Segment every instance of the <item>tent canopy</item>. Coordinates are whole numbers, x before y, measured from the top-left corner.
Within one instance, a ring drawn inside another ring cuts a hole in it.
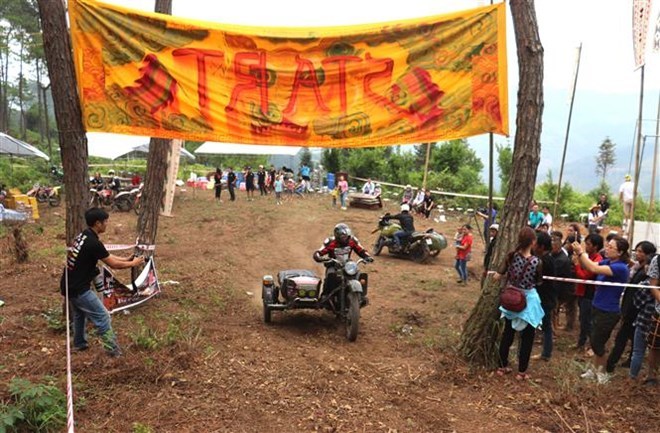
[[[49,157],[43,152],[34,146],[3,133],[0,132],[0,153],[18,156],[32,156],[44,158],[48,161]]]
[[[133,152],[148,153],[150,137],[132,136],[119,134],[88,132],[87,134],[88,144],[88,155],[114,160]],[[188,151],[182,148],[180,154],[192,160],[196,159],[194,155]]]
[[[212,142],[204,142],[199,148],[195,150],[195,154],[229,154],[252,155],[277,155],[294,156],[298,154],[303,147],[289,146],[252,145]]]

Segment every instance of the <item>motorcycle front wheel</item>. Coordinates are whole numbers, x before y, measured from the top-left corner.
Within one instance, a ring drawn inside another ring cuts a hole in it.
[[[123,212],[127,212],[131,210],[132,206],[132,203],[129,197],[123,196],[116,200],[115,199],[114,205],[116,209]]]
[[[379,256],[382,250],[385,243],[385,240],[383,236],[379,236],[375,243],[374,242],[373,251],[373,255],[375,256]]]
[[[48,197],[47,193],[40,191],[38,192],[37,192],[35,196],[37,201],[40,203],[44,203],[48,201]]]
[[[346,336],[349,342],[354,342],[357,338],[359,326],[360,310],[360,294],[356,292],[352,292],[348,294],[348,312],[346,318]]]
[[[61,202],[61,198],[60,197],[58,194],[53,194],[48,197],[48,202],[50,206],[55,207],[59,206]]]

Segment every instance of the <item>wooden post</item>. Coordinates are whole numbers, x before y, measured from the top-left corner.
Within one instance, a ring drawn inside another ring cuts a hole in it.
[[[426,155],[424,168],[423,179],[422,188],[426,190],[427,180],[428,168],[430,156],[430,152],[432,143],[428,142],[430,143],[426,143],[427,147],[426,151]]]
[[[653,222],[655,218],[655,194],[656,176],[658,157],[658,146],[660,138],[660,93],[659,91],[658,104],[655,138],[654,154],[652,162],[652,173],[650,199],[648,217],[648,222]]]
[[[160,215],[167,216],[172,216],[171,212],[172,212],[173,201],[176,184],[175,185],[179,166],[181,151],[183,144],[183,140],[177,139],[173,139],[170,148],[168,155],[168,167],[165,182],[165,197],[163,209]]]
[[[581,42],[577,50],[577,57],[572,90],[569,112],[566,130],[562,159],[560,167],[560,171],[554,203],[552,217],[553,215],[553,221],[556,221],[557,213],[562,181],[569,136],[571,120],[578,77],[581,54],[582,44]]]

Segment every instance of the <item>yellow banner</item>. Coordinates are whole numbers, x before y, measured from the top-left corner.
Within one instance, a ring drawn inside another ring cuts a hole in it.
[[[237,143],[332,147],[361,147],[439,141],[492,132],[508,135],[505,11],[504,3],[435,17],[366,25],[319,28],[263,28],[207,23],[127,9],[90,0],[69,1],[69,9],[76,70],[85,126],[90,131],[102,131],[167,138]]]

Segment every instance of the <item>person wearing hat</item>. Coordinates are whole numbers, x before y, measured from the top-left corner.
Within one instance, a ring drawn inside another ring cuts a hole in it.
[[[402,197],[401,204],[409,204],[410,206],[412,199],[413,201],[413,193],[412,186],[409,184],[405,186]]]
[[[483,277],[485,277],[488,271],[494,250],[495,244],[499,229],[499,225],[496,223],[490,225],[489,230],[489,241],[484,259],[483,266],[484,266]]]
[[[626,232],[631,216],[632,209],[633,205],[634,185],[631,179],[631,176],[627,174],[625,177],[625,181],[621,185],[619,189],[619,198],[622,204],[624,217],[623,224],[623,231]]]
[[[597,203],[591,206],[590,211],[588,215],[588,230],[590,234],[599,232],[599,227],[602,221],[604,215],[600,208],[600,205]]]

